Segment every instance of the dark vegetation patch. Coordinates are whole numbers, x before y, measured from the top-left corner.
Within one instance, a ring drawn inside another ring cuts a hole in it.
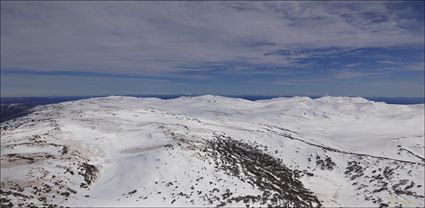
[[[215,139],[207,141],[207,145],[202,151],[213,159],[217,169],[223,170],[227,174],[236,177],[248,183],[262,191],[264,193],[255,196],[251,195],[237,196],[228,189],[222,194],[220,206],[225,206],[233,202],[258,203],[264,206],[279,207],[320,207],[321,203],[317,197],[310,191],[304,187],[295,171],[288,168],[283,164],[281,160],[277,159],[254,146],[244,142],[236,140],[224,135],[214,135]]]
[[[316,165],[322,169],[323,170],[332,170],[334,169],[336,165],[332,160],[330,157],[326,156],[325,155],[325,159],[322,159],[318,154],[316,157]]]
[[[30,193],[32,194],[25,193],[25,188],[23,188],[17,184],[9,184],[5,187],[6,184],[2,182],[2,187],[0,190],[0,207],[55,207],[59,207],[58,205],[49,203],[46,195],[51,191],[51,187],[47,184],[43,184],[39,187],[33,187],[34,191]],[[33,202],[27,202],[32,199],[36,199],[39,203]],[[6,188],[7,190],[3,190]]]
[[[369,172],[367,169],[371,167],[365,164],[364,165],[360,159],[359,161],[349,161],[347,165],[345,173],[347,177],[355,181],[352,186],[356,186],[359,193],[363,193],[364,200],[370,201],[380,207],[397,206],[401,206],[401,204],[388,202],[384,202],[382,198],[378,195],[382,192],[387,192],[387,194],[404,195],[411,197],[418,198],[424,198],[424,196],[419,194],[411,189],[415,187],[415,183],[411,180],[394,177],[394,175],[399,175],[395,172],[400,169],[401,166],[396,163],[392,163],[392,164],[383,168],[378,168]],[[374,162],[379,163],[379,159]]]
[[[47,153],[39,152],[41,153],[36,153],[16,154],[14,153],[10,154],[6,154],[1,157],[1,160],[4,161],[11,163],[18,164],[30,164],[34,163],[38,161],[55,158],[55,156]]]
[[[138,190],[135,190],[131,191],[127,193],[123,193],[122,196],[126,198],[130,197],[138,192],[136,191]]]
[[[36,162],[41,161],[48,159],[53,159],[57,158],[57,156],[44,152],[38,152],[34,153],[16,153],[6,154],[1,157],[2,162],[7,162],[11,163],[15,165],[31,164]],[[42,148],[50,146],[59,147],[62,149],[57,153],[63,155],[67,153],[67,147],[62,145],[52,143],[40,142],[35,142],[33,143],[27,142],[23,143],[22,143],[7,145],[5,145],[4,148],[8,148],[13,149],[19,146],[23,146],[24,148],[29,147],[38,147]],[[38,135],[34,135],[36,136],[31,137],[31,139],[36,140],[42,138]]]
[[[99,172],[96,166],[89,164],[85,162],[84,162],[79,165],[79,170],[78,174],[84,177],[84,180],[87,185],[89,185],[96,180],[98,172]]]
[[[355,161],[349,161],[346,168],[345,174],[350,177],[351,180],[353,180],[364,175],[364,170],[366,169],[362,167],[359,162]]]
[[[73,187],[71,181],[73,176],[77,176],[81,181],[80,188],[88,188],[96,179],[99,172],[95,165],[89,164],[87,159],[83,158],[79,152],[61,144],[48,143],[43,140],[44,135],[35,135],[28,138],[29,142],[7,145],[4,147],[13,149],[17,146],[36,146],[41,148],[51,146],[57,147],[57,153],[52,155],[45,152],[27,153],[16,154],[14,153],[2,155],[1,160],[2,164],[13,165],[13,166],[20,165],[33,164],[28,170],[27,177],[36,179],[39,183],[29,183],[17,181],[2,181],[1,188],[1,198],[0,196],[1,207],[55,207],[60,206],[51,202],[57,200],[67,200],[72,195],[77,193],[77,187]],[[48,159],[56,159],[53,161],[45,161],[49,163],[61,162],[57,165],[51,166],[60,172],[62,177],[58,177],[49,170],[40,165],[40,167],[34,164]]]

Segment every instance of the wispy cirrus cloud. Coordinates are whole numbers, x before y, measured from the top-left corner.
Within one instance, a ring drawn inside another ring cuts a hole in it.
[[[409,8],[395,10],[390,8],[399,3],[385,2],[369,2],[360,4],[348,2],[2,2],[2,32],[1,36],[2,68],[17,68],[47,70],[71,70],[146,73],[173,73],[185,70],[185,66],[191,66],[204,63],[234,60],[242,60],[250,64],[291,64],[302,58],[330,55],[352,49],[367,47],[387,47],[423,44],[423,27],[412,27],[422,22],[404,15]]]
[[[326,81],[371,78],[399,79],[400,76],[384,75],[402,67],[407,72],[417,73],[423,68],[424,34],[423,3],[419,2],[284,2],[181,2],[139,2],[135,1],[123,2],[106,1],[102,2],[47,2],[1,1],[1,64],[2,74],[15,77],[29,75],[86,77],[103,79],[116,76],[121,79],[136,79],[154,83],[159,80],[181,84],[186,91],[192,87],[202,92],[202,88],[192,82],[206,81],[205,92],[216,92],[211,88],[231,90],[236,89],[231,85],[259,81],[266,83],[278,83],[282,79],[286,83],[297,83],[301,80],[322,84]],[[264,93],[277,91],[264,87]],[[318,89],[317,85],[308,91]],[[164,87],[165,91],[175,91]]]
[[[358,78],[367,76],[376,75],[376,73],[359,72],[350,70],[341,70],[334,72],[332,75],[333,78],[340,79],[345,79]]]

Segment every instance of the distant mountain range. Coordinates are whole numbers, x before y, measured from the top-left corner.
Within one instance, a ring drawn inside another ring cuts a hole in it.
[[[5,97],[1,98],[0,107],[0,122],[12,119],[29,113],[29,110],[35,106],[49,104],[57,103],[76,100],[92,98],[88,96],[74,96],[70,97],[64,96],[62,97]],[[398,98],[372,97],[366,99],[378,102],[384,102],[390,104],[420,104],[425,103],[425,98]],[[253,101],[258,100],[276,98],[280,96],[253,96],[244,95],[240,96],[230,96],[236,98],[240,98]],[[143,96],[135,96],[138,97],[155,97],[163,99],[172,99],[184,96],[186,95],[145,95]],[[310,97],[313,98],[320,98],[318,97]]]

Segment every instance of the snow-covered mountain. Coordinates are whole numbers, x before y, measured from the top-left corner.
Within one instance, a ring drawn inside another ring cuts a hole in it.
[[[1,124],[1,205],[117,206],[254,206],[287,206],[291,207],[348,206],[364,207],[377,206],[424,206],[424,105],[393,105],[369,101],[362,98],[334,97],[324,97],[316,99],[298,97],[253,101],[215,96],[185,97],[167,100],[151,98],[118,97],[114,96],[67,102],[37,107],[31,114]]]

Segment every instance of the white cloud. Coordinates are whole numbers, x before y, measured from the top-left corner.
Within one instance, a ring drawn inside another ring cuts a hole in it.
[[[417,62],[419,63],[414,63],[406,64],[402,69],[410,71],[425,71],[425,63],[423,62]]]
[[[197,67],[202,71],[206,63],[217,63],[229,61],[242,61],[248,64],[264,64],[280,66],[291,66],[299,59],[317,55],[317,53],[296,53],[288,56],[272,55],[264,56],[264,54],[283,49],[291,50],[295,48],[343,48],[338,50],[347,50],[365,47],[387,47],[411,45],[423,45],[423,22],[403,17],[405,10],[395,10],[390,8],[391,2],[208,2],[7,2],[1,1],[1,68],[16,68],[53,71],[93,71],[155,74],[156,73],[172,73],[185,71],[187,66]],[[358,76],[345,74],[339,76]],[[411,25],[420,26],[412,29]]]
[[[342,71],[337,71],[332,74],[332,77],[338,79],[348,79],[364,77],[372,75],[376,75],[376,73],[372,73],[360,72],[348,70],[340,70]]]

